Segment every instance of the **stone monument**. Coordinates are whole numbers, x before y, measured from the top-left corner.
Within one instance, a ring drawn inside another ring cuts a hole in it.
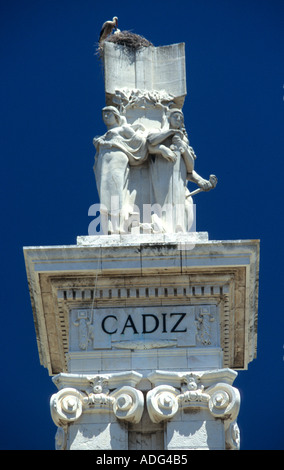
[[[47,368],[57,389],[50,401],[52,419],[58,428],[56,435],[56,449],[140,450],[239,449],[240,437],[237,421],[240,404],[240,394],[233,384],[238,370],[244,370],[256,356],[259,245],[258,240],[210,241],[207,232],[196,232],[193,197],[200,191],[209,191],[217,185],[217,179],[213,174],[206,180],[196,172],[196,158],[186,131],[182,109],[186,93],[185,58],[184,44],[156,47],[144,40],[141,47],[138,36],[116,31],[99,45],[104,66],[106,106],[102,109],[102,118],[106,126],[105,134],[94,138],[95,153],[94,174],[100,199],[99,218],[90,224],[88,236],[78,236],[76,246],[26,247],[24,252],[41,364]]]

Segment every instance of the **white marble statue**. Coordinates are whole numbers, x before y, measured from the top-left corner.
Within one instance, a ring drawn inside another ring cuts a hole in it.
[[[194,169],[194,164],[196,156],[192,148],[189,144],[187,133],[184,127],[184,116],[180,109],[174,108],[169,110],[168,121],[168,126],[163,130],[148,135],[148,150],[153,156],[150,165],[150,173],[155,203],[166,209],[161,213],[163,231],[177,232],[180,231],[184,232],[189,230],[192,222],[192,199],[187,187],[187,180],[196,183],[203,191],[207,191],[213,188],[217,184],[217,179],[206,180],[196,173]]]
[[[124,220],[129,216],[127,215],[131,201],[131,195],[128,190],[129,172],[129,165],[136,165],[142,163],[147,157],[147,145],[145,136],[143,136],[143,132],[139,132],[139,127],[130,126],[116,108],[112,106],[103,107],[102,113],[103,119],[108,129],[106,133],[102,136],[93,138],[93,142],[96,150],[94,169],[98,191],[100,199],[102,220],[106,225],[104,233],[115,233],[123,231],[123,226]]]
[[[95,137],[93,141],[96,151],[94,169],[100,201],[101,222],[103,226],[103,233],[126,233],[132,230],[130,221],[133,214],[139,213],[139,220],[138,225],[142,231],[147,224],[140,218],[144,210],[144,206],[150,205],[152,213],[150,220],[151,231],[170,233],[189,231],[193,221],[193,202],[187,186],[188,180],[197,184],[204,192],[214,188],[218,180],[212,175],[209,182],[196,173],[194,166],[196,156],[189,142],[184,125],[184,119],[182,111],[177,108],[170,109],[166,107],[161,129],[145,129],[139,121],[129,124],[123,114],[113,106],[106,106],[102,111],[103,120],[109,130],[102,136]],[[141,179],[137,181],[137,169],[135,178],[131,178],[131,170],[133,166],[137,167]],[[139,165],[143,167],[143,178]]]

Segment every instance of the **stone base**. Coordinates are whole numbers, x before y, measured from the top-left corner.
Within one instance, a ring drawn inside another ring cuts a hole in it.
[[[234,369],[246,369],[249,363],[256,355],[259,243],[255,240],[241,241],[210,241],[206,232],[193,234],[141,235],[134,238],[127,235],[88,237],[78,237],[78,244],[73,246],[43,247],[33,247],[24,249],[40,357],[42,363],[52,375],[67,371],[82,372],[86,371],[110,368],[109,362],[117,361],[117,370],[121,370],[121,362],[115,359],[121,355],[127,363],[124,369],[139,369],[137,362],[141,361],[141,352],[153,362],[153,368],[163,368],[168,357],[165,350],[166,340],[171,349],[170,356],[178,358],[183,362],[182,368],[198,368],[219,367],[221,354],[216,352],[216,348],[222,350],[222,366]],[[207,355],[210,361],[211,348],[216,360],[215,364],[200,362]],[[150,351],[149,347],[155,349],[158,341],[159,351]],[[174,322],[182,320],[175,328]],[[84,353],[85,363],[81,358]]]
[[[233,369],[245,369],[256,354],[256,342],[259,241],[210,241],[206,233],[123,236],[78,237],[77,245],[69,246],[24,248],[40,356],[43,365],[48,368],[59,391],[51,398],[51,415],[58,428],[56,448],[65,449],[125,450],[134,449],[236,449],[239,445],[239,434],[236,422],[240,402],[238,392],[232,385],[236,373]]]

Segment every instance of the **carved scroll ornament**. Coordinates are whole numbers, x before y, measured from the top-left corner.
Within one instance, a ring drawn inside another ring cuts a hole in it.
[[[96,390],[88,394],[80,391],[74,388],[64,388],[52,396],[50,403],[52,419],[57,426],[63,427],[79,419],[84,411],[94,412],[107,411],[112,411],[118,419],[136,423],[140,422],[144,407],[144,397],[142,392],[130,386],[125,386],[116,390],[110,394],[106,393],[102,393],[100,387]]]
[[[129,386],[125,386],[116,390],[112,395],[113,401],[113,411],[115,415],[118,419],[127,421],[133,423],[139,423],[141,419],[143,413],[144,407],[144,397],[141,391]]]
[[[227,383],[221,382],[210,386],[202,385],[200,375],[190,372],[178,376],[168,373],[168,379],[176,381],[176,386],[160,383],[148,392],[146,398],[146,403],[149,416],[153,423],[165,422],[171,420],[180,412],[193,408],[202,408],[209,411],[213,418],[224,421],[225,440],[227,449],[238,449],[240,444],[239,428],[236,422],[240,406],[240,396],[238,390]],[[64,387],[51,397],[50,403],[52,419],[58,427],[56,438],[56,449],[65,449],[68,425],[78,421],[83,413],[113,413],[118,420],[125,421],[135,424],[140,422],[144,409],[144,396],[142,392],[129,384],[125,385],[121,384],[110,391],[108,378],[99,375],[91,377],[85,376],[86,384],[80,390],[74,387]]]
[[[147,407],[150,418],[152,422],[157,423],[171,419],[181,410],[192,408],[204,408],[208,409],[214,418],[218,418],[224,421],[225,437],[227,449],[239,449],[240,440],[239,429],[236,420],[240,406],[240,396],[237,389],[225,383],[219,383],[211,387],[204,391],[204,386],[198,384],[193,376],[186,379],[187,385],[182,387],[183,394],[177,389],[168,385],[159,385],[147,393]]]
[[[147,394],[147,407],[150,418],[152,422],[157,423],[166,420],[168,420],[175,416],[179,408],[178,396],[178,392],[174,387],[166,385],[160,385],[151,390]]]

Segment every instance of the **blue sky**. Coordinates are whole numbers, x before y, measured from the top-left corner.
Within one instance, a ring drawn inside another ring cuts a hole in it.
[[[247,371],[240,372],[234,384],[240,390],[242,401],[238,422],[241,432],[241,449],[283,449],[284,331],[282,295],[283,289],[283,222],[284,80],[284,3],[279,0],[181,0],[177,2],[143,0],[141,8],[129,1],[65,0],[0,0],[1,106],[1,156],[2,178],[1,190],[2,212],[1,237],[1,309],[2,313],[1,344],[1,388],[2,400],[0,449],[53,449],[56,429],[50,417],[49,399],[55,388],[46,370],[39,363],[33,320],[22,250],[23,246],[74,244],[78,235],[87,235],[89,222],[88,208],[98,200],[92,167],[94,154],[93,137],[106,131],[101,120],[101,108],[105,105],[102,67],[95,55],[95,46],[102,23],[117,14],[119,20],[119,28],[143,35],[156,46],[185,42],[188,93],[183,110],[191,143],[197,155],[196,170],[205,177],[214,172],[219,180],[216,190],[197,197],[197,231],[208,231],[211,240],[261,239],[261,247],[258,346],[258,356]]]

